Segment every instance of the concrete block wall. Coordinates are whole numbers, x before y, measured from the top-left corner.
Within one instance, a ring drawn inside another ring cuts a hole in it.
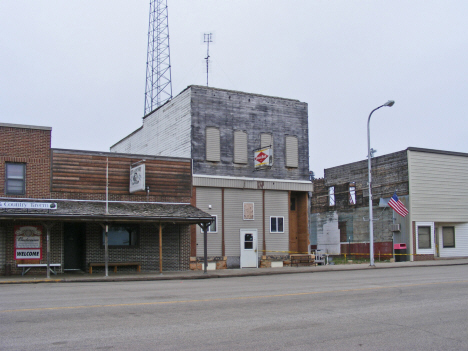
[[[159,271],[159,227],[154,225],[140,224],[139,241],[138,247],[118,248],[109,247],[108,251],[109,255],[109,262],[141,262],[141,267],[142,271]],[[163,271],[176,271],[189,269],[190,252],[190,234],[188,225],[176,225],[168,224],[163,227]],[[86,261],[84,269],[88,267],[90,262],[104,262],[104,248],[102,245],[102,227],[98,224],[90,223],[86,225]],[[117,271],[135,271],[135,267],[119,267]],[[92,272],[101,272],[105,269],[101,267],[95,267]]]
[[[141,271],[159,271],[159,228],[148,224],[140,225],[139,245],[134,248],[109,248],[109,262],[124,262],[137,261],[142,263]],[[188,225],[178,225],[168,224],[163,227],[163,271],[171,271],[188,270],[190,258],[190,233]],[[40,222],[16,222],[5,221],[0,223],[5,243],[5,257],[4,264],[0,265],[0,275],[5,274],[5,266],[9,264],[12,274],[21,274],[22,269],[16,267],[16,263],[47,263],[46,238],[46,228],[43,226],[42,251],[42,260],[24,260],[18,261],[14,259],[14,229],[15,225],[42,226]],[[89,262],[104,262],[104,248],[102,244],[102,227],[96,223],[86,223],[85,243],[86,247],[82,270],[88,272]],[[63,272],[64,259],[63,254],[63,223],[57,223],[52,227],[50,235],[50,263],[61,263],[62,267],[57,269],[58,273]],[[30,269],[29,274],[47,274],[44,268]],[[135,271],[135,267],[119,267],[117,271]],[[105,268],[95,267],[92,272],[103,272]]]

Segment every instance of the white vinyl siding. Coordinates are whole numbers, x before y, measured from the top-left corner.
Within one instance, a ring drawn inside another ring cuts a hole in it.
[[[237,130],[234,133],[234,163],[243,164],[247,164],[248,160],[247,153],[247,135],[248,134],[243,131]]]
[[[197,187],[196,192],[196,207],[211,215],[216,216],[217,222],[217,233],[212,233],[208,232],[208,243],[207,248],[208,256],[222,256],[222,203],[221,198],[222,196],[221,189],[217,188],[203,188]],[[197,246],[197,256],[200,257],[204,255],[204,234],[200,227],[197,224],[197,232],[196,236]],[[211,204],[211,210],[209,207]]]
[[[286,148],[285,152],[286,156],[286,167],[295,168],[299,167],[298,166],[298,141],[297,137],[293,136],[286,136]]]
[[[143,154],[161,156],[191,158],[191,116],[190,112],[191,108],[191,90],[188,89],[144,118],[142,127],[137,130],[118,142],[110,148],[110,152],[124,153]]]
[[[220,132],[218,128],[212,127],[207,127],[206,130],[206,160],[209,161],[219,162],[220,160]]]
[[[408,151],[410,195],[410,209],[411,221],[448,222],[468,222],[468,157],[455,155],[415,151]]]
[[[265,223],[266,233],[265,237],[267,254],[272,255],[287,255],[289,248],[289,236],[288,205],[288,191],[265,191]],[[283,233],[270,233],[270,217],[283,217]]]

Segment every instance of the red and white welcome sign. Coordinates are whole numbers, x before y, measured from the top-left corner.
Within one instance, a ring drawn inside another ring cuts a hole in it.
[[[14,226],[15,237],[14,246],[15,256],[15,260],[33,260],[42,259],[42,226]]]

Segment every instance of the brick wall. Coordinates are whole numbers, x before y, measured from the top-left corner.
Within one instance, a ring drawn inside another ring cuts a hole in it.
[[[51,153],[50,149],[51,143],[51,129],[46,127],[28,127],[30,126],[18,127],[8,126],[4,124],[0,126],[0,188],[1,196],[14,197],[37,198],[48,198],[50,194],[50,163]],[[26,191],[25,195],[9,195],[5,194],[5,162],[26,163],[26,181],[25,183]]]
[[[46,239],[47,232],[46,228],[40,222],[22,221],[12,222],[14,221],[2,221],[0,224],[6,234],[5,239],[5,265],[10,265],[12,274],[21,274],[22,269],[16,267],[16,263],[47,263],[47,237]],[[14,226],[40,226],[42,229],[42,260],[15,260],[14,255]],[[50,231],[50,253],[51,251],[50,263],[62,263],[63,248],[62,243],[62,223],[58,223],[52,227]],[[31,269],[30,273],[46,273],[45,269]],[[3,264],[0,268],[0,274],[4,274],[5,270],[5,266]],[[62,269],[58,269],[59,273]]]

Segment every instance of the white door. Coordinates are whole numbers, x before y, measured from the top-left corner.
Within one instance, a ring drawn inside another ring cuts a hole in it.
[[[241,252],[240,261],[240,268],[258,268],[257,238],[257,229],[240,229],[240,243],[241,247],[240,254]]]

